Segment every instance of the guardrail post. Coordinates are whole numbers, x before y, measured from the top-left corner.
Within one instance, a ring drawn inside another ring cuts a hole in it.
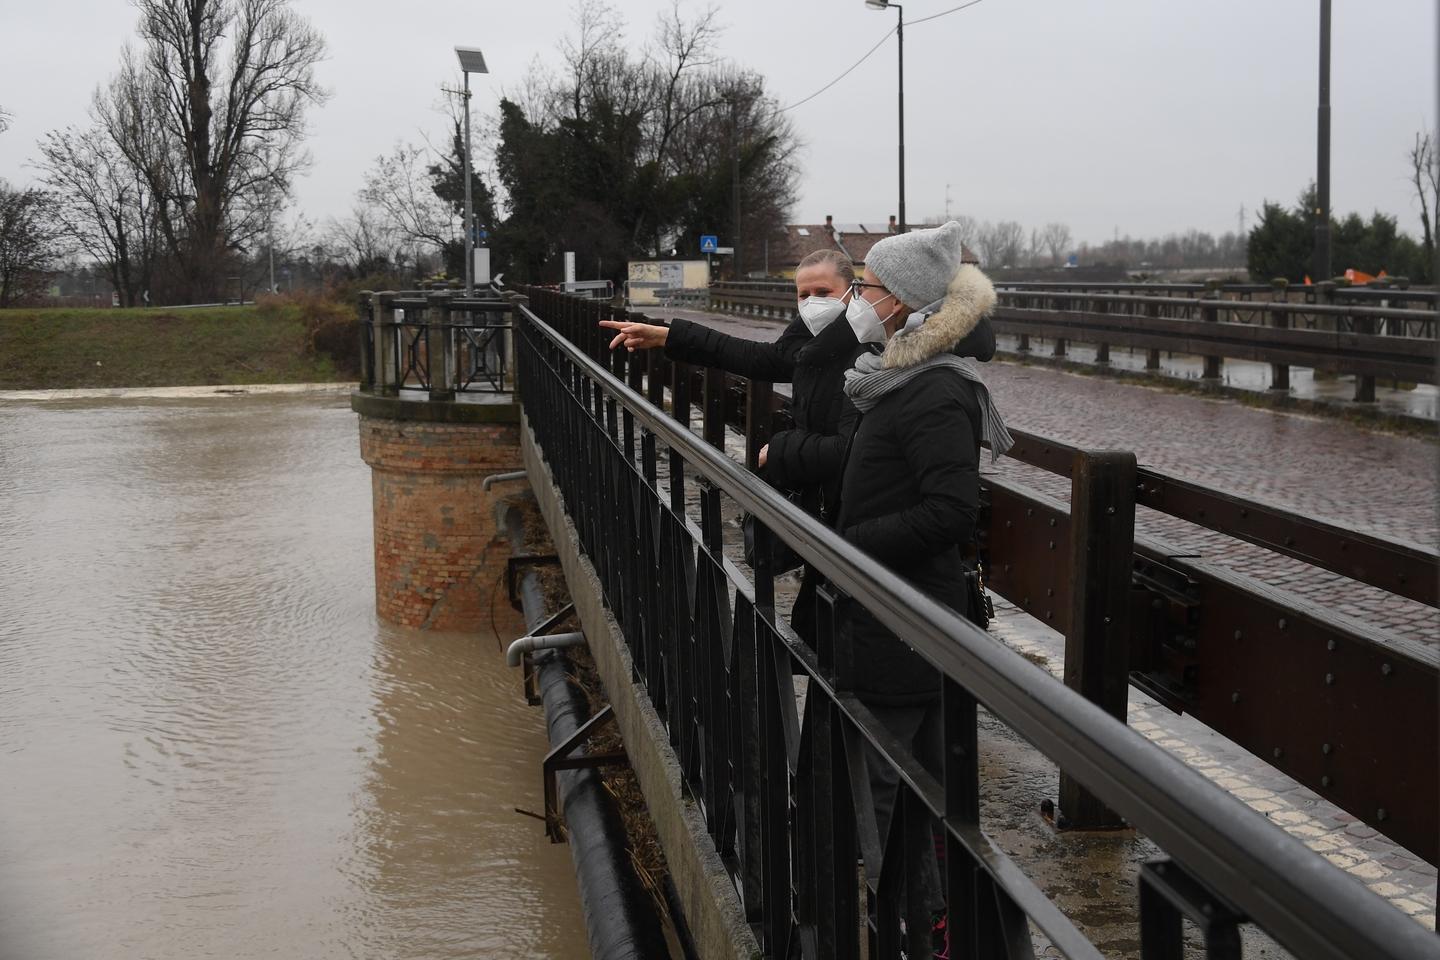
[[[360,389],[366,391],[372,390],[375,382],[374,357],[374,332],[373,309],[374,292],[366,290],[360,292],[357,305],[357,312],[359,344]]]
[[[1157,348],[1151,348],[1147,350],[1145,370],[1161,370],[1161,351]],[[1146,305],[1146,316],[1152,318],[1159,318],[1160,314],[1160,308],[1158,303],[1151,303]]]
[[[450,292],[431,292],[426,296],[427,306],[426,346],[429,381],[429,400],[434,401],[454,401],[455,395],[453,333],[449,306]]]
[[[1136,458],[1132,452],[1079,452],[1075,456],[1072,471],[1071,522],[1072,603],[1069,632],[1065,644],[1064,683],[1124,723],[1128,699],[1129,612],[1134,540],[1136,481]],[[1062,769],[1060,783],[1060,808],[1072,829],[1098,829],[1122,826],[1122,819]]]
[[[1375,403],[1375,376],[1366,374],[1355,374],[1355,390],[1353,401],[1359,403]],[[1353,318],[1354,333],[1358,335],[1374,335],[1376,331],[1376,322],[1374,317],[1361,313],[1356,313]]]
[[[1057,357],[1065,357],[1067,352],[1066,338],[1059,337],[1055,339],[1052,350],[1052,356]],[[1067,310],[1071,309],[1071,300],[1067,299],[1058,301],[1057,306],[1057,310]]]
[[[398,341],[399,331],[395,324],[395,314],[394,301],[397,295],[394,291],[382,291],[373,298],[376,305],[373,313],[375,358],[375,387],[384,396],[398,396],[399,373],[398,368],[399,345]]]
[[[1218,279],[1211,278],[1205,281],[1205,291],[1201,305],[1201,322],[1212,323],[1218,322],[1219,316],[1218,307],[1214,305],[1221,297],[1221,285]],[[1202,381],[1219,381],[1222,376],[1222,357],[1214,355],[1204,355],[1203,360]]]
[[[1097,344],[1095,362],[1098,365],[1103,365],[1108,366],[1110,363],[1110,348],[1107,342],[1102,341]],[[1093,305],[1093,312],[1097,314],[1107,314],[1109,311],[1109,305],[1107,301],[1096,301]]]
[[[1290,365],[1282,363],[1271,363],[1272,376],[1270,390],[1286,392],[1290,391]],[[1288,279],[1277,278],[1272,281],[1272,302],[1284,304],[1288,303]],[[1289,328],[1290,324],[1290,315],[1285,309],[1272,309],[1270,316],[1270,326],[1279,329]]]

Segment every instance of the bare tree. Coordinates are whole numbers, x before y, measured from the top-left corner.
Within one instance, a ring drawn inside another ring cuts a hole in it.
[[[1050,256],[1052,265],[1057,267],[1061,262],[1063,257],[1068,253],[1072,240],[1070,228],[1065,224],[1057,222],[1051,222],[1043,228],[1043,239]]]
[[[11,120],[11,115],[2,107],[0,107],[0,133],[5,132],[9,127]]]
[[[39,143],[41,179],[56,195],[55,212],[65,232],[104,269],[123,306],[137,306],[150,286],[160,246],[157,201],[145,173],[127,161],[101,122],[88,129],[68,128],[47,133]],[[99,115],[103,94],[97,93],[94,114]]]
[[[16,190],[0,179],[0,308],[13,306],[41,293],[49,281],[49,271],[62,253],[61,232],[56,225],[52,199],[45,192],[35,189]]]
[[[1037,227],[1030,230],[1027,252],[1027,265],[1031,267],[1037,267],[1041,265],[1041,260],[1045,247],[1043,232]]]
[[[1432,257],[1435,249],[1433,228],[1440,220],[1440,170],[1437,165],[1436,137],[1429,131],[1415,133],[1414,144],[1408,154],[1411,170],[1411,181],[1419,207],[1423,231],[1422,242],[1427,261]]]
[[[329,221],[325,229],[324,245],[329,255],[342,264],[353,276],[363,276],[385,270],[399,261],[402,255],[400,239],[392,228],[378,215],[375,209],[356,202],[347,218]]]
[[[123,105],[130,113],[152,116],[156,125],[126,123],[123,116],[106,115],[107,124],[126,158],[145,174],[157,199],[161,230],[190,296],[212,295],[219,289],[222,258],[265,235],[272,192],[288,197],[291,181],[308,159],[301,148],[305,110],[327,96],[314,78],[314,66],[326,52],[323,37],[284,0],[139,0],[141,51],[125,53],[112,107]]]
[[[1014,266],[1019,262],[1025,248],[1026,236],[1023,226],[1014,221],[1001,221],[997,223],[987,222],[978,229],[976,240],[983,263],[990,269]]]
[[[377,158],[358,195],[360,202],[373,209],[388,230],[393,230],[404,244],[430,246],[441,252],[458,238],[463,240],[463,225],[451,206],[440,199],[434,191],[428,170],[433,158],[428,148],[398,142],[391,153]]]

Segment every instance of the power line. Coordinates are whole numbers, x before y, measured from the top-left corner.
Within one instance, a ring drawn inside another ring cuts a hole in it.
[[[906,25],[914,25],[918,24],[949,15],[982,2],[982,0],[969,0],[971,1],[960,5],[935,14],[911,21],[906,21]]]
[[[786,112],[812,100],[828,90],[854,70],[873,54],[889,37],[895,33],[897,28],[893,27],[884,34],[877,43],[873,46],[858,60],[833,80],[809,96],[795,103],[782,108],[779,112]]]
[[[874,53],[898,28],[893,26],[866,53],[837,77],[810,95],[790,105],[780,108],[780,112],[787,112],[816,98],[828,90],[851,73]],[[905,25],[919,24],[955,13],[982,2],[982,0],[970,0],[966,3],[913,21],[905,21]]]

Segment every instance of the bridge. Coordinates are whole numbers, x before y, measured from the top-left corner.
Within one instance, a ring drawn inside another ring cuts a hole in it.
[[[442,522],[433,504],[396,520],[401,488],[430,469],[478,475],[523,465],[584,633],[665,852],[698,956],[899,957],[903,932],[930,929],[903,837],[941,818],[952,957],[1231,956],[1270,940],[1297,957],[1433,957],[1440,657],[1433,630],[1439,568],[1432,538],[1307,510],[1145,463],[1103,429],[1018,430],[1009,463],[984,475],[980,552],[1000,613],[989,634],[907,586],[877,581],[870,560],[753,476],[759,450],[788,415],[782,391],[656,355],[611,353],[597,321],[633,317],[615,306],[536,287],[479,296],[379,294],[362,297],[359,328],[365,372],[354,402],[376,478],[377,586],[383,615],[440,530],[393,531]],[[1076,289],[1018,286],[1004,291],[993,322],[1022,349],[1043,337],[1062,355],[1071,342],[1198,355],[1210,380],[1227,357],[1270,363],[1279,387],[1292,366],[1328,365],[1355,378],[1355,398],[1365,404],[1377,377],[1434,384],[1433,298],[1336,291],[1331,302],[1303,303],[1276,289]],[[930,776],[854,695],[854,665],[832,630],[836,603],[860,603],[943,673],[944,777]],[[798,640],[784,615],[795,585],[768,568],[767,550],[745,565],[735,522],[743,511],[825,574],[814,647]],[[869,743],[899,775],[902,797],[887,837],[878,834],[861,753]],[[789,300],[776,285],[734,284],[712,288],[709,306],[721,314],[773,315]],[[480,495],[447,481],[432,488],[451,505]],[[1263,479],[1271,464],[1244,456],[1230,468]],[[489,548],[497,531],[476,508],[477,539]],[[1088,899],[1074,892],[1098,879],[1108,892]],[[412,553],[382,565],[381,549]]]

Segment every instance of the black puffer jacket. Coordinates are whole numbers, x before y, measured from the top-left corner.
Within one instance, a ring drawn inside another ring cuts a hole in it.
[[[798,316],[774,342],[754,341],[728,335],[699,323],[682,319],[672,321],[665,349],[668,358],[720,368],[737,375],[774,382],[791,382],[794,429],[778,432],[772,437],[763,476],[778,489],[797,492],[806,510],[833,523],[839,505],[840,481],[846,451],[857,417],[843,393],[844,374],[866,348],[859,344],[849,323],[839,317],[814,338]],[[814,604],[818,576],[807,564],[791,614],[791,626],[804,641],[813,642]],[[990,322],[982,317],[954,349],[955,353],[988,361],[995,353],[995,338]]]
[[[844,373],[867,348],[857,342],[849,323],[837,319],[797,354],[792,403],[796,429],[777,432],[770,440],[765,477],[778,488],[789,490],[819,489],[824,518],[833,522],[839,501],[841,474],[854,425],[853,412],[843,394]],[[952,349],[957,355],[987,361],[995,354],[995,335],[988,319],[981,317],[971,331]]]
[[[979,502],[980,405],[973,383],[944,367],[927,370],[889,394],[859,418],[844,469],[837,532],[903,580],[960,613],[970,617],[962,549],[972,542]],[[939,675],[930,665],[856,603],[848,603],[840,620],[841,641],[851,643],[859,697],[882,705],[921,702],[939,693]],[[957,274],[943,307],[915,331],[892,337],[883,354],[886,368],[914,366],[948,349],[976,325],[994,303],[993,287],[979,270],[966,266]]]

